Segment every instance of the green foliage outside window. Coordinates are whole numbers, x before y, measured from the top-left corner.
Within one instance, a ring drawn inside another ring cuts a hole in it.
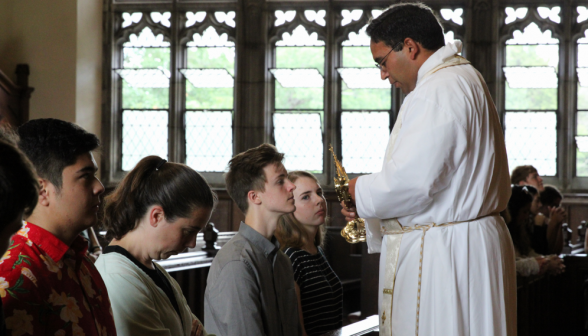
[[[512,89],[506,82],[505,89],[505,108],[508,110],[556,110],[558,106],[557,100],[558,92],[557,88],[543,88],[539,89],[533,88],[518,88]],[[559,45],[507,45],[506,50],[506,66],[554,66],[556,71],[558,71]]]
[[[167,109],[169,106],[169,88],[151,88],[131,87],[127,82],[123,80],[123,87],[122,102],[123,108],[134,109]],[[169,70],[170,66],[170,48],[132,48],[128,47],[123,49],[123,66],[126,68],[156,68]]]

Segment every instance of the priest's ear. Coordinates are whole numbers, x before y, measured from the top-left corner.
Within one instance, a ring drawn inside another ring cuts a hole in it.
[[[406,52],[407,57],[411,60],[415,60],[419,54],[421,50],[422,46],[420,43],[415,42],[412,38],[408,37],[404,40],[404,52]]]

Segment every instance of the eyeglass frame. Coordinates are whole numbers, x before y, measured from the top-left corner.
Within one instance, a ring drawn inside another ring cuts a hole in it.
[[[375,66],[380,70],[382,70],[383,62],[384,64],[386,60],[390,53],[395,50],[398,46],[399,45],[404,43],[402,42],[398,42],[398,43],[394,45],[391,49],[383,58],[379,63],[377,62],[376,61]]]

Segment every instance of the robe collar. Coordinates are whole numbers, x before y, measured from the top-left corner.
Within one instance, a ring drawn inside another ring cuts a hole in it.
[[[417,82],[416,86],[418,87],[421,81],[426,74],[433,69],[443,63],[451,57],[457,54],[462,51],[462,45],[461,41],[455,41],[453,42],[448,42],[445,46],[440,48],[425,61],[420,68],[418,72]]]

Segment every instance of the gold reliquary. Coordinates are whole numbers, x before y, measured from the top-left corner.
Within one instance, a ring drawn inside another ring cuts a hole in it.
[[[329,148],[333,156],[337,172],[336,177],[334,177],[335,189],[339,202],[343,202],[347,208],[354,207],[354,203],[349,192],[349,178],[345,170],[335,155],[332,145]],[[357,218],[348,222],[345,227],[341,232],[341,235],[345,238],[347,242],[351,243],[366,242],[366,237],[365,220],[361,218]]]

